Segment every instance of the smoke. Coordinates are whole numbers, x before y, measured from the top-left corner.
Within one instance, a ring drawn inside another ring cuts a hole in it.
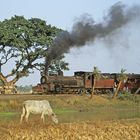
[[[48,52],[47,60],[48,66],[51,62],[51,60],[55,59],[59,56],[65,53],[68,53],[71,48],[76,47],[81,47],[85,45],[90,42],[94,42],[96,38],[103,38],[108,36],[112,33],[114,33],[119,29],[124,27],[128,24],[134,20],[135,20],[138,18],[140,18],[140,7],[138,6],[133,6],[128,8],[128,7],[124,5],[120,2],[118,2],[109,9],[107,16],[104,17],[104,21],[101,23],[95,23],[92,17],[88,15],[85,15],[78,19],[77,22],[75,22],[72,28],[71,32],[65,31],[61,32],[54,40],[53,45]]]

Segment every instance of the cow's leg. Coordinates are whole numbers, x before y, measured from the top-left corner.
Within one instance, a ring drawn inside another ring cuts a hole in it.
[[[28,120],[30,113],[28,110],[26,113],[25,119],[28,124]]]
[[[23,108],[20,120],[20,124],[21,124],[24,116],[25,116],[26,112],[25,107],[23,107]]]
[[[41,114],[41,120],[43,121],[43,125],[45,122],[44,113]]]

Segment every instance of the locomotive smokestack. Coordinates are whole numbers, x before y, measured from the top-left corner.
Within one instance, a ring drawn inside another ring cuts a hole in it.
[[[87,43],[92,42],[97,38],[102,38],[108,36],[111,32],[115,33],[116,30],[121,28],[125,26],[127,24],[138,18],[140,18],[140,7],[138,6],[134,6],[129,8],[124,5],[120,2],[118,2],[109,9],[108,15],[104,18],[105,20],[101,23],[96,24],[93,19],[89,16],[84,16],[81,18],[75,23],[74,24],[72,29],[71,32],[65,31],[60,33],[54,40],[53,45],[49,51],[47,56],[49,61],[48,64],[50,63],[52,59],[54,59],[63,54],[69,52],[70,48],[75,47],[79,47],[83,46]]]

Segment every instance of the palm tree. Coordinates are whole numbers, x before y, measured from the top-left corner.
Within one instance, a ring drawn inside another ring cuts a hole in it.
[[[114,99],[118,94],[118,92],[122,84],[126,79],[127,81],[127,75],[125,74],[126,70],[125,69],[121,69],[120,75],[119,75],[117,79],[119,82],[119,83],[115,92],[113,96]]]
[[[93,72],[93,85],[92,89],[91,98],[92,99],[96,85],[96,80],[99,79],[101,71],[95,66]]]

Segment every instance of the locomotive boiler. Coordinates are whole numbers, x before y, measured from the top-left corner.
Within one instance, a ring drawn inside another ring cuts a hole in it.
[[[41,77],[40,84],[36,85],[38,86],[33,87],[33,92],[38,93],[36,92],[43,93],[79,93],[81,89],[82,91],[84,88],[84,82],[82,77],[78,76],[69,76],[55,75],[47,76],[49,75],[45,75]]]

